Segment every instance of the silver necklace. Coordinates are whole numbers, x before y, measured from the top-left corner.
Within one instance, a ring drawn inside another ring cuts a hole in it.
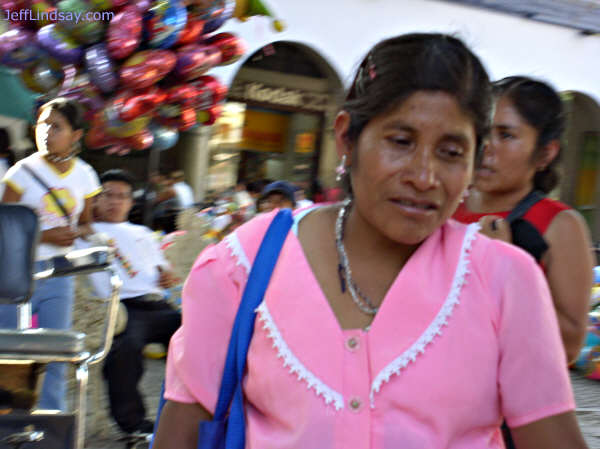
[[[375,306],[372,302],[358,287],[352,278],[352,274],[345,248],[343,243],[344,227],[351,203],[351,199],[346,199],[338,212],[335,227],[336,246],[339,260],[338,273],[340,277],[342,292],[343,294],[346,285],[354,302],[361,311],[369,315],[375,315],[380,308]]]

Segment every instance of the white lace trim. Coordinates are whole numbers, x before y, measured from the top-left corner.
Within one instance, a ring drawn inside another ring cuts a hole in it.
[[[322,396],[326,404],[332,404],[337,411],[343,409],[344,405],[343,396],[325,384],[303,365],[292,352],[285,342],[276,325],[269,311],[265,301],[263,301],[256,310],[259,314],[259,319],[263,324],[263,328],[267,331],[268,337],[273,340],[273,347],[277,349],[277,357],[282,358],[284,367],[289,367],[289,371],[297,376],[298,380],[306,382],[309,390],[312,389],[316,392],[317,396]]]
[[[455,306],[459,303],[459,298],[461,290],[465,282],[465,277],[469,272],[468,268],[469,262],[468,253],[480,227],[476,222],[468,226],[464,237],[460,255],[450,291],[443,305],[435,318],[424,332],[415,343],[402,354],[386,366],[375,378],[371,387],[370,398],[370,402],[372,409],[374,406],[374,395],[379,392],[381,387],[384,383],[389,381],[392,375],[397,374],[410,363],[415,361],[417,357],[425,352],[426,346],[432,342],[436,335],[441,335],[443,326],[446,326]]]
[[[233,258],[236,259],[236,265],[241,265],[245,269],[247,276],[250,272],[251,266],[249,261],[238,237],[236,232],[233,232],[226,236],[224,240],[226,245],[230,250]]]

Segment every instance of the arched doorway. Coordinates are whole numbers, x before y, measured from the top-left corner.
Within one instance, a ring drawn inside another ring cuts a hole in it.
[[[564,136],[563,149],[563,179],[560,190],[560,199],[578,209],[584,216],[592,232],[592,237],[595,242],[600,241],[600,105],[592,98],[584,93],[575,91],[566,91],[561,94],[564,100],[568,117],[568,125]]]
[[[231,85],[222,116],[215,125],[210,143],[210,165],[208,171],[207,190],[216,193],[233,186],[240,181],[273,180],[285,180],[307,186],[313,179],[325,177],[325,184],[330,183],[328,172],[333,173],[336,159],[333,141],[327,130],[337,106],[343,87],[339,76],[323,56],[304,44],[288,41],[278,41],[266,45],[249,56],[239,69]]]

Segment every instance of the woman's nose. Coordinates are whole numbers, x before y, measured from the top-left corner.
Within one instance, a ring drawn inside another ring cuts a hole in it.
[[[425,149],[419,150],[418,150],[413,153],[410,163],[409,180],[418,190],[427,190],[437,186],[439,182],[437,174],[437,165],[431,150]]]

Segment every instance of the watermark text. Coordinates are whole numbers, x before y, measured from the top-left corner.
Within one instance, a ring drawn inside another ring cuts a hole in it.
[[[4,10],[4,18],[15,22],[30,21],[59,22],[73,22],[76,24],[83,21],[91,22],[92,21],[110,21],[114,16],[114,12],[108,11],[99,11],[77,12],[59,11],[55,10],[49,11],[43,11],[27,9],[23,9],[16,11]]]

